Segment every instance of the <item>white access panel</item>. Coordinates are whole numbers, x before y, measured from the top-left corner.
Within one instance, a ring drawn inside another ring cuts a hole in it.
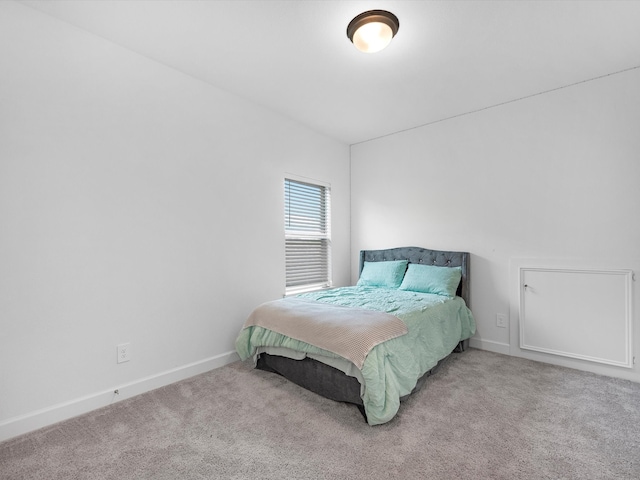
[[[632,324],[631,297],[633,274],[630,270],[581,270],[546,268],[520,268],[520,348],[631,368],[633,360],[631,328]]]

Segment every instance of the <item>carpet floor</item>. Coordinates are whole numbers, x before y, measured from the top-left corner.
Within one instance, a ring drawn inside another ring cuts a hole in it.
[[[472,349],[452,356],[424,387],[402,404],[399,414],[389,424],[368,427],[355,406],[330,401],[304,390],[274,374],[255,370],[246,362],[238,362],[138,396],[40,430],[0,443],[0,479],[398,479],[640,479],[640,384]]]

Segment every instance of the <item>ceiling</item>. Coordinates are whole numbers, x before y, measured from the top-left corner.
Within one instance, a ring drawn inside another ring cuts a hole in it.
[[[628,69],[640,67],[640,1],[383,1],[277,0],[229,1],[147,0],[109,1],[21,0],[25,4],[205,82],[259,104],[347,144],[354,144]],[[399,33],[388,48],[374,55],[357,52],[346,36],[346,26],[355,15],[372,8],[392,11],[400,20]]]

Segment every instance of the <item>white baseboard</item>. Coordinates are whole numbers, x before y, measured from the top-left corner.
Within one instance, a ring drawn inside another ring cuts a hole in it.
[[[539,352],[517,349],[511,349],[509,344],[475,338],[471,338],[469,342],[470,347],[492,352],[526,359],[548,364],[585,371],[601,375],[628,380],[638,383],[640,382],[640,375],[637,369],[631,369],[615,366],[605,365],[597,363]]]
[[[88,412],[111,404],[164,386],[223,366],[238,361],[239,357],[235,350],[212,357],[140,379],[124,385],[115,386],[106,390],[32,412],[0,422],[0,442]],[[116,389],[119,394],[114,394]]]
[[[479,338],[472,337],[469,341],[469,345],[470,347],[502,354],[510,355],[510,344],[486,340]]]

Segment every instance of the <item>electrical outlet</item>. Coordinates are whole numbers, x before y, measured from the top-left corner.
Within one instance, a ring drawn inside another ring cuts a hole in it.
[[[507,326],[507,316],[504,314],[496,314],[496,326],[502,328],[506,328]]]
[[[130,343],[127,343],[123,344],[117,345],[117,363],[119,363],[128,362],[131,358],[131,348]]]

